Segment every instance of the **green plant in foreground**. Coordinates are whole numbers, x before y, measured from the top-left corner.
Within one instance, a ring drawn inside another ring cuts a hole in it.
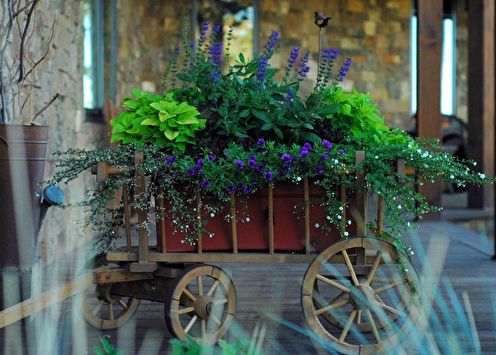
[[[121,355],[122,353],[104,337],[100,337],[100,339],[101,347],[97,345],[93,345],[93,351],[95,355]]]
[[[190,338],[183,340],[175,338],[170,340],[171,348],[171,355],[199,355],[205,353],[224,355],[263,355],[262,350],[254,346],[251,346],[250,341],[246,340],[238,340],[231,342],[221,339],[219,340],[218,345],[202,346]]]

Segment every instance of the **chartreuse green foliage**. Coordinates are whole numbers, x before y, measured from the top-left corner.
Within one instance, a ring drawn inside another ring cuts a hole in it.
[[[178,102],[174,100],[173,93],[170,92],[164,96],[160,95],[155,95],[134,89],[133,94],[136,98],[125,98],[123,105],[126,110],[122,112],[119,116],[111,121],[112,129],[111,142],[122,142],[123,144],[134,143],[150,143],[160,147],[169,147],[184,151],[187,144],[196,144],[195,138],[196,132],[204,129],[207,120],[198,118],[199,113],[196,107],[192,106],[185,102]]]
[[[387,141],[399,143],[406,143],[408,138],[403,132],[399,132],[392,130],[384,123],[384,119],[380,114],[372,96],[368,94],[358,92],[356,89],[349,93],[344,91],[341,87],[327,89],[326,102],[339,107],[338,111],[327,116],[333,129],[340,132],[347,132],[353,139],[356,143],[369,144],[373,144]]]

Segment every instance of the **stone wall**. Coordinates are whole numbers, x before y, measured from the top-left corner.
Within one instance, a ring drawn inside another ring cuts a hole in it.
[[[457,78],[456,87],[456,115],[466,121],[468,120],[468,13],[465,1],[459,1],[457,5],[457,18],[456,16],[457,25],[456,29],[457,33],[457,38],[456,42],[457,50],[457,65],[456,74]]]
[[[76,146],[83,147],[89,146],[94,141],[100,141],[100,126],[84,123],[84,116],[82,92],[83,62],[83,45],[82,2],[78,0],[41,0],[33,16],[33,32],[29,37],[26,49],[26,60],[30,63],[39,59],[45,51],[53,23],[53,36],[46,59],[33,72],[31,78],[33,85],[32,94],[24,114],[27,119],[39,110],[58,92],[59,98],[37,118],[36,123],[49,125],[49,131],[47,159],[45,170],[45,177],[49,177],[53,172],[55,162],[52,156],[54,152]],[[81,210],[52,208],[48,211],[39,235],[39,254],[46,261],[55,258],[59,253],[70,249],[76,244],[85,240],[84,236],[91,236],[76,224],[83,217]],[[62,187],[66,195],[66,202],[76,202],[82,199],[91,179],[87,176],[78,182]],[[19,118],[16,122],[22,122]]]

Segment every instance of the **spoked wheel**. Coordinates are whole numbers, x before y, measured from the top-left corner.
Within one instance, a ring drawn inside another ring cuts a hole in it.
[[[185,339],[189,336],[202,344],[213,344],[225,334],[236,311],[236,292],[231,278],[221,269],[215,266],[205,265],[196,265],[186,269],[177,278],[170,290],[170,302],[165,304],[165,318],[169,331],[178,338]]]
[[[398,253],[392,245],[382,240],[371,238],[354,238],[341,241],[329,247],[314,260],[306,272],[302,289],[302,304],[305,317],[309,326],[317,335],[330,342],[340,351],[348,353],[373,353],[390,348],[398,343],[414,324],[418,313],[418,293],[420,289],[418,277],[413,266],[407,257],[399,258]],[[400,261],[407,272],[401,272],[399,265]]]
[[[106,330],[115,329],[119,327],[129,320],[136,312],[140,303],[140,299],[129,297],[122,297],[117,295],[113,295],[112,290],[112,284],[104,284],[102,285],[96,285],[86,290],[83,296],[83,312],[85,320],[91,325],[97,329]],[[109,269],[115,268],[119,266],[109,263],[103,258],[99,258],[95,260],[94,267],[100,267],[105,265]]]

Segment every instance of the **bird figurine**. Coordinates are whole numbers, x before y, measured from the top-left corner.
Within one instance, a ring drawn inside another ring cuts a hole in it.
[[[323,28],[327,26],[331,17],[329,17],[325,15],[321,12],[319,11],[315,11],[314,14],[314,23],[321,28]]]

